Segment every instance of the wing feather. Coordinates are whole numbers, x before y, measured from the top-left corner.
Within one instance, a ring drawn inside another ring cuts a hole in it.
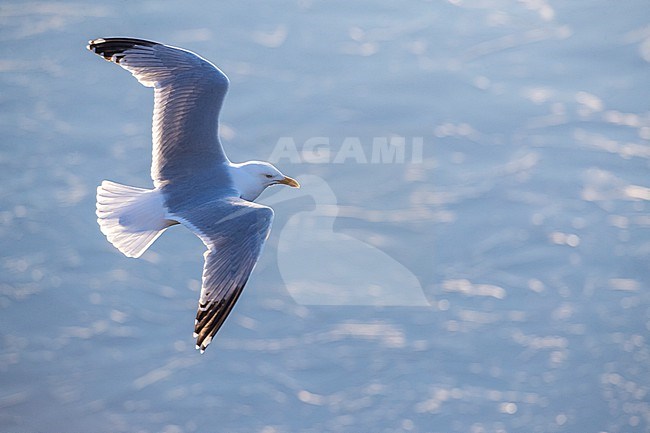
[[[90,41],[88,48],[106,59],[119,65],[133,74],[143,86],[154,87],[154,107],[152,129],[153,146],[151,175],[155,185],[181,182],[209,170],[214,170],[216,165],[228,161],[218,137],[218,117],[229,83],[226,75],[210,62],[189,51],[146,40],[126,38],[105,38]]]
[[[205,260],[202,278],[202,286],[195,323],[195,334],[197,348],[203,352],[221,327],[237,301],[257,261],[269,232],[273,217],[273,212],[271,208],[236,198],[229,198],[208,203],[178,214],[179,220],[187,226],[199,236],[209,249],[204,253]]]

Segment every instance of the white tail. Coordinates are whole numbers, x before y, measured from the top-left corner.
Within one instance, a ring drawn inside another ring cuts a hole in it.
[[[97,190],[96,212],[101,231],[113,245],[128,257],[138,258],[161,235],[164,230],[177,222],[166,219],[166,213],[162,196],[159,190],[150,190],[128,186],[104,180]]]

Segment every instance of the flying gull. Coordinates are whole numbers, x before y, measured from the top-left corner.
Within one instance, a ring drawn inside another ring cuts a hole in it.
[[[194,329],[196,348],[203,353],[233,308],[255,265],[270,231],[273,215],[273,209],[253,202],[268,186],[278,184],[300,187],[297,181],[283,174],[270,163],[258,161],[233,163],[226,157],[218,136],[218,117],[229,83],[225,74],[210,62],[189,51],[146,40],[127,38],[103,38],[89,41],[88,49],[127,70],[143,85],[154,88],[154,107],[152,133],[153,143],[151,175],[154,189],[143,189],[104,180],[97,189],[97,216],[101,231],[116,248],[128,257],[139,257],[170,225],[183,224],[198,236],[207,247],[202,278],[202,285]]]

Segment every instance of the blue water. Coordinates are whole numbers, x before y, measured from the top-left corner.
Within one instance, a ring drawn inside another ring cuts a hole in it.
[[[650,432],[650,9],[646,1],[570,1],[325,2],[302,0],[293,2],[55,2],[0,2],[0,431],[10,433],[75,432],[342,432],[568,432]],[[140,260],[126,259],[103,238],[94,219],[94,190],[102,179],[149,187],[151,94],[127,73],[84,50],[88,39],[104,36],[134,36],[186,47],[217,63],[232,82],[222,115],[224,145],[232,161],[269,158],[279,142],[290,137],[299,152],[312,137],[326,137],[331,155],[320,160],[283,157],[274,162],[289,176],[321,179],[328,188],[266,192],[260,199],[277,211],[273,231],[252,277],[231,316],[203,356],[195,350],[191,335],[200,281],[203,244],[180,226],[166,232]],[[307,217],[333,225],[328,239],[300,243],[300,257],[283,247]],[[405,159],[371,163],[374,138],[401,137],[407,142]],[[341,235],[393,264],[381,266],[330,252]],[[370,275],[387,287],[359,287],[358,275]],[[386,301],[358,305],[362,288]],[[411,156],[413,140],[422,142],[422,160]],[[300,258],[301,275],[291,273],[290,263]],[[323,287],[329,296],[321,298],[307,291]],[[335,162],[347,139],[349,153]]]

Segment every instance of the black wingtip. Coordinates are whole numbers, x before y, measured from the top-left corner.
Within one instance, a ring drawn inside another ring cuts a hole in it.
[[[112,60],[114,56],[118,55],[117,62],[119,63],[120,54],[129,49],[131,49],[137,46],[151,47],[160,44],[156,42],[147,40],[132,38],[99,38],[88,41],[87,49],[94,52],[94,53],[103,57],[107,60]]]
[[[238,284],[232,295],[226,298],[213,304],[200,304],[196,315],[195,323],[194,338],[196,338],[196,347],[202,354],[220,329],[236,303],[248,279],[247,277],[241,284]]]

